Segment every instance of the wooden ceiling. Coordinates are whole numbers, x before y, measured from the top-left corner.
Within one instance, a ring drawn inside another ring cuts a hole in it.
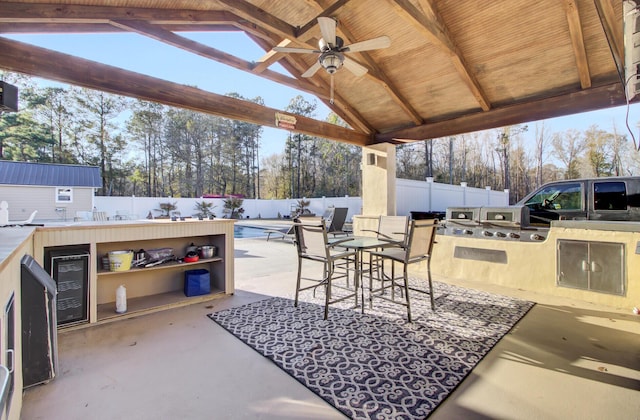
[[[35,33],[134,32],[314,95],[345,120],[352,129],[297,116],[296,131],[359,145],[429,139],[626,104],[623,83],[623,9],[621,0],[191,0],[142,0],[0,1],[0,34]],[[275,110],[209,92],[29,45],[0,36],[0,68],[73,84],[275,127]],[[386,35],[392,40],[389,48],[346,55],[369,70],[359,78],[343,67],[335,73],[335,101],[330,103],[330,76],[322,69],[309,79],[300,76],[317,61],[317,54],[291,54],[272,52],[272,46],[315,48],[321,35],[316,18],[321,16],[337,18],[339,35],[349,44]],[[251,63],[179,35],[189,31],[243,31],[266,52]],[[277,61],[294,77],[285,76],[268,68]]]

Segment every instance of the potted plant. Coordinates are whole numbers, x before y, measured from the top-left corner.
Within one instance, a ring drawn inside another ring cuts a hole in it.
[[[161,213],[159,217],[160,218],[168,218],[171,216],[172,212],[175,212],[177,208],[177,201],[172,203],[170,202],[160,203],[159,205],[159,209],[154,209],[154,211],[157,211]]]
[[[213,202],[202,201],[200,202],[196,202],[195,207],[197,211],[196,216],[200,219],[205,219],[215,217],[215,215],[212,210],[217,206],[213,206]]]
[[[296,213],[293,217],[298,217],[304,215],[308,216],[312,216],[313,215],[308,208],[310,205],[310,200],[300,199],[297,202]]]
[[[237,197],[231,196],[224,200],[224,207],[223,211],[225,215],[227,215],[231,218],[237,218],[240,214],[244,213],[244,209],[241,207],[243,203],[243,199]]]

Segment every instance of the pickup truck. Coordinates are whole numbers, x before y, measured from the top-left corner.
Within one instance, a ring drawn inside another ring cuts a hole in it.
[[[529,226],[549,226],[552,220],[591,220],[614,221],[640,221],[640,177],[609,177],[607,178],[593,178],[558,181],[547,183],[521,200],[515,205],[528,207],[530,217]]]

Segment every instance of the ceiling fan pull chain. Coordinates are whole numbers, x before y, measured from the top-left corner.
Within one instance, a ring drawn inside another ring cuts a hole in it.
[[[333,105],[334,103],[334,76],[332,73],[330,76],[330,85],[331,83],[330,92],[330,104]]]

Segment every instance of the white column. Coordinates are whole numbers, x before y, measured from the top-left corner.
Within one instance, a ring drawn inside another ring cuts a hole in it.
[[[396,178],[395,145],[385,143],[362,148],[362,186],[363,216],[396,215]]]

